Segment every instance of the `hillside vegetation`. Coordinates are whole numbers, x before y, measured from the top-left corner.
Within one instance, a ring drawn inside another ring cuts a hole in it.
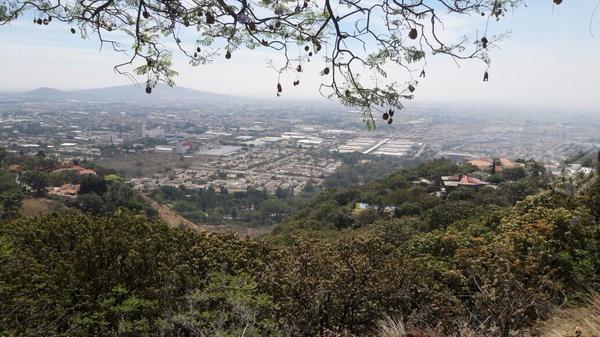
[[[273,233],[258,240],[243,240],[233,235],[187,231],[170,227],[143,214],[121,209],[109,216],[86,214],[76,211],[30,219],[21,217],[0,224],[0,335],[17,336],[368,336],[397,336],[384,331],[424,336],[512,336],[535,330],[559,306],[580,306],[579,301],[600,287],[600,180],[597,175],[564,179],[549,184],[528,168],[528,176],[495,188],[485,187],[478,190],[458,190],[440,198],[427,191],[436,187],[435,177],[473,169],[436,160],[365,185],[323,192]],[[412,183],[415,178],[431,177],[433,187]],[[580,325],[581,336],[594,336],[589,325]],[[370,206],[357,213],[355,204],[360,202]]]

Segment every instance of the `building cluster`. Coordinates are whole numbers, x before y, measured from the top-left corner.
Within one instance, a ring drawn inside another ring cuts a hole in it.
[[[364,137],[357,137],[350,139],[336,148],[331,150],[343,153],[359,152],[364,154],[393,156],[404,157],[415,154],[425,144],[412,141],[408,139],[400,138],[386,138]]]

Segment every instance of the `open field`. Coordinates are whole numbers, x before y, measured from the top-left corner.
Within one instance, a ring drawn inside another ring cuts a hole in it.
[[[147,176],[157,173],[164,173],[171,169],[178,168],[185,168],[200,164],[206,161],[199,158],[188,158],[183,159],[179,155],[167,153],[152,153],[147,153],[125,154],[119,156],[101,159],[95,162],[101,166],[114,169],[119,171],[127,178]]]
[[[57,201],[49,199],[43,198],[30,198],[24,200],[22,207],[23,214],[29,217],[36,217],[48,213],[58,212],[62,210],[66,209],[66,206]]]

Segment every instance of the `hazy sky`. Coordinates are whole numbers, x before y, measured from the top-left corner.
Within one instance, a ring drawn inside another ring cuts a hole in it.
[[[554,6],[551,0],[530,0],[527,7],[521,7],[498,23],[492,23],[495,32],[511,29],[511,36],[500,44],[500,49],[491,50],[492,64],[489,83],[480,81],[486,65],[476,61],[464,61],[458,66],[448,57],[436,56],[428,58],[427,78],[421,81],[417,89],[415,102],[449,101],[470,103],[485,102],[511,105],[582,108],[596,110],[600,115],[600,12],[592,22],[592,13],[597,0],[566,0],[559,6]],[[29,19],[23,18],[8,26],[0,27],[0,91],[20,91],[46,86],[65,90],[131,84],[128,79],[113,73],[112,66],[123,60],[123,56],[108,50],[99,53],[97,40],[82,40],[68,32],[69,27],[54,22],[48,26],[33,25]],[[259,49],[254,51],[237,51],[231,60],[217,59],[213,64],[195,67],[189,66],[186,61],[176,57],[175,65],[180,74],[176,79],[177,85],[213,92],[252,96],[274,96],[277,74],[266,67],[266,59],[273,56],[269,51]],[[305,66],[299,87],[291,87],[292,77],[284,79],[286,97],[318,98],[319,72],[322,65],[313,62]],[[479,18],[463,16],[446,21],[446,34],[454,35],[483,29],[484,21]],[[397,71],[398,81],[403,82],[407,79],[405,73]]]

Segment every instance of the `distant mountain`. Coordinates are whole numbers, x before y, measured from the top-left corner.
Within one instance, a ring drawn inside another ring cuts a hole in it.
[[[194,101],[231,100],[233,96],[212,93],[178,86],[172,87],[164,85],[159,85],[153,89],[151,94],[146,94],[144,86],[126,85],[128,86],[122,86],[81,90],[70,92],[71,96],[76,99],[84,100],[96,99],[114,101],[153,101],[157,100],[180,101]]]
[[[111,102],[154,103],[162,101],[193,103],[196,102],[210,102],[214,103],[225,102],[245,102],[256,101],[250,98],[231,96],[201,91],[183,87],[171,87],[164,85],[159,85],[153,89],[152,94],[146,94],[144,86],[129,85],[125,86],[121,86],[71,91],[63,91],[52,88],[43,87],[28,92],[5,94],[1,96],[16,99],[29,99],[39,101],[53,101],[62,100],[99,102]]]
[[[46,87],[42,87],[40,88],[19,94],[22,96],[34,98],[57,98],[62,97],[65,93],[62,91],[52,88]]]

